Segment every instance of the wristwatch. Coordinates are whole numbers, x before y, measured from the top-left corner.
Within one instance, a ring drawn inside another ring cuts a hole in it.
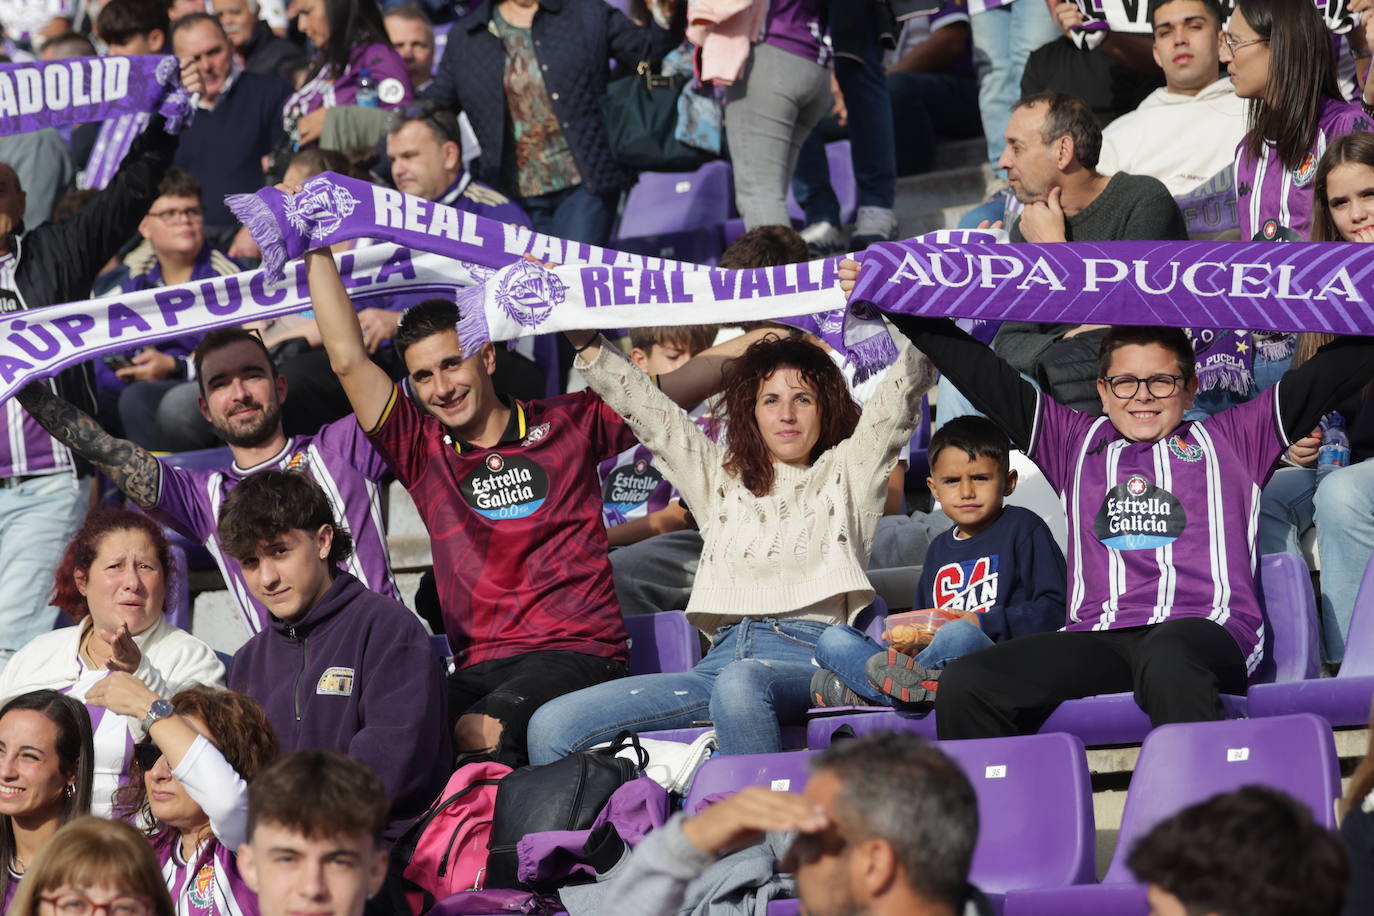
[[[173,714],[174,708],[171,702],[162,698],[156,698],[151,705],[149,713],[142,719],[142,723],[145,733],[156,722]]]

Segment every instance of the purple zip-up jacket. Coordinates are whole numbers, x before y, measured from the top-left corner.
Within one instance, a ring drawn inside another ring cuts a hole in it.
[[[386,785],[391,804],[386,835],[393,839],[436,799],[451,772],[453,759],[448,728],[446,675],[420,621],[399,602],[369,591],[354,576],[339,570],[333,583],[319,602],[291,622],[275,618],[234,655],[229,680],[231,689],[250,695],[263,705],[285,753],[312,747],[340,750],[373,766]]]

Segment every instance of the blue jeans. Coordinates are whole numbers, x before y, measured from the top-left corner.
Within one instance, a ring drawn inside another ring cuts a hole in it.
[[[852,160],[857,190],[857,206],[892,208],[895,200],[896,156],[892,105],[882,63],[882,52],[870,0],[851,0],[830,5],[829,16],[832,41],[835,51],[835,76],[845,100]],[[813,130],[803,144],[792,179],[792,191],[804,212],[807,225],[824,220],[840,226],[840,206],[831,184],[824,147],[827,137],[824,123]]]
[[[979,79],[979,108],[990,161],[995,164],[1001,156],[1005,143],[1005,132],[1012,108],[1021,95],[1020,83],[1029,53],[1058,38],[1060,34],[1043,0],[1017,0],[1009,5],[985,11],[971,16],[971,28]]]
[[[875,688],[867,679],[864,666],[874,654],[887,652],[886,646],[851,626],[837,626],[826,629],[816,646],[815,658],[818,665],[837,674],[844,683],[862,697],[880,705],[895,706],[903,705]],[[954,659],[992,646],[993,642],[978,625],[964,620],[951,620],[937,630],[930,644],[915,656],[917,663],[928,669],[941,669]]]
[[[10,656],[33,638],[52,629],[59,612],[49,604],[54,574],[69,540],[84,517],[88,502],[89,478],[76,478],[69,472],[34,477],[9,488],[0,489],[0,555],[4,564],[6,587],[0,595],[0,670],[8,661]]]
[[[644,731],[690,727],[694,721],[712,720],[722,754],[774,753],[782,750],[781,723],[803,721],[809,705],[809,683],[815,669],[811,663],[819,637],[828,625],[818,622],[747,618],[719,630],[712,648],[691,672],[636,675],[581,690],[555,699],[539,709],[529,724],[528,745],[531,764],[543,764],[615,737],[621,730]]]
[[[1330,472],[1318,485],[1315,470],[1302,468],[1280,468],[1262,491],[1259,545],[1262,554],[1285,552],[1300,554],[1300,537],[1314,525],[1321,564],[1320,620],[1322,635],[1322,661],[1336,664],[1343,659],[1355,601],[1364,570],[1374,552],[1374,461],[1367,461]]]
[[[535,231],[555,237],[604,247],[608,243],[619,199],[619,192],[592,193],[580,184],[573,187],[537,196],[521,198],[517,201],[529,216]]]

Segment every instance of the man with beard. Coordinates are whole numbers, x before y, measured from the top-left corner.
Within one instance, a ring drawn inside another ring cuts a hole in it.
[[[188,538],[205,543],[216,561],[250,633],[258,633],[268,621],[268,611],[247,587],[239,563],[220,548],[216,518],[225,496],[246,476],[269,468],[302,471],[314,479],[326,493],[335,517],[342,519],[355,540],[355,552],[343,566],[366,587],[389,597],[400,598],[391,571],[381,516],[381,479],[387,468],[351,415],[325,426],[313,435],[285,436],[281,422],[281,405],[287,394],[286,378],[278,375],[261,340],[255,334],[235,327],[208,332],[192,355],[201,413],[230,447],[234,460],[228,468],[207,471],[178,468],[131,442],[112,436],[90,417],[37,383],[26,387],[17,396],[24,408],[57,439],[104,472],[130,500]]]

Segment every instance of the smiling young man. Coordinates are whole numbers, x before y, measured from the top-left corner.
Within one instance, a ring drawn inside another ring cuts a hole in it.
[[[947,320],[890,315],[892,322],[1038,465],[1063,502],[1069,519],[1066,631],[1029,635],[959,659],[946,668],[939,687],[939,737],[946,739],[1033,733],[1062,700],[1130,690],[1153,724],[1221,719],[1220,693],[1243,693],[1263,654],[1264,628],[1256,579],[1259,490],[1282,451],[1311,430],[1320,418],[1374,377],[1374,345],[1369,338],[1344,338],[1326,347],[1253,400],[1199,422],[1183,420],[1197,390],[1194,352],[1183,330],[1157,327],[1117,327],[1108,332],[1100,350],[1097,389],[1106,416],[1096,417],[1065,407],[1039,391],[998,356]],[[857,275],[857,265],[847,261],[840,273],[844,285]]]
[[[230,687],[261,702],[285,752],[316,747],[343,751],[368,763],[382,776],[390,804],[387,835],[393,839],[434,800],[452,770],[444,673],[419,620],[398,602],[369,591],[353,576],[339,568],[353,547],[347,531],[338,527],[321,487],[302,474],[270,469],[248,478],[230,493],[221,510],[218,531],[224,551],[238,560],[248,587],[271,614],[270,625],[240,648],[231,667]]]
[[[246,843],[238,848],[238,863],[245,882],[257,893],[260,916],[362,916],[369,897],[379,892],[386,878],[388,854],[383,839],[386,811],[382,782],[366,764],[341,753],[315,750],[288,754],[267,767],[250,785]]]

